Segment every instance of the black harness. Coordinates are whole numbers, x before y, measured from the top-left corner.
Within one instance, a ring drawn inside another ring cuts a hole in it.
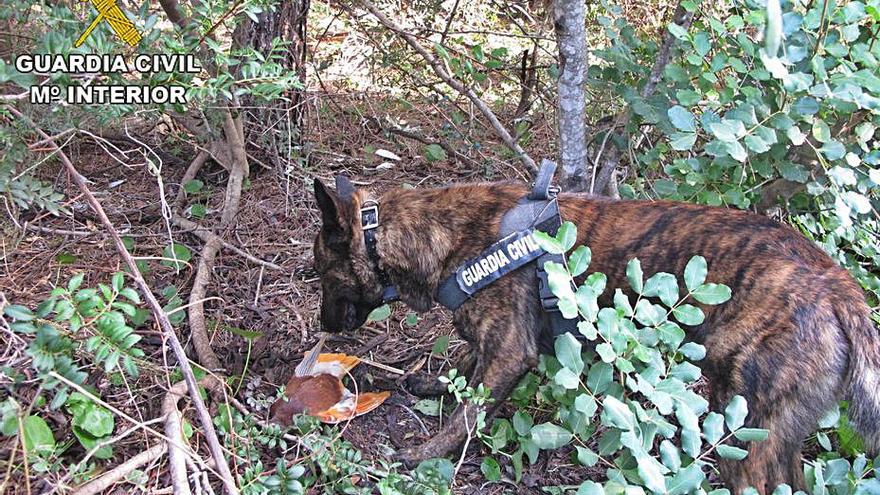
[[[576,333],[577,319],[567,319],[562,316],[557,307],[558,300],[550,290],[544,265],[549,261],[564,263],[563,255],[546,253],[531,236],[536,231],[542,231],[554,236],[562,224],[557,200],[558,188],[550,185],[556,167],[555,163],[544,159],[530,195],[523,198],[502,217],[499,235],[501,239],[485,249],[477,256],[466,261],[439,285],[435,298],[442,305],[454,311],[480,290],[520,267],[535,262],[539,295],[546,318],[546,323],[553,335],[571,332]],[[361,209],[361,221],[367,253],[371,260],[383,286],[383,303],[399,299],[397,291],[380,265],[376,244],[375,230],[378,225],[378,204],[374,201],[366,201]]]

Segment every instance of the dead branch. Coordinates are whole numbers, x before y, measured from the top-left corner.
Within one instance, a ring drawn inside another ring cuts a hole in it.
[[[357,0],[383,25],[404,39],[408,45],[424,58],[443,82],[469,99],[489,122],[506,146],[514,152],[526,168],[534,175],[537,171],[537,166],[535,162],[522,148],[515,140],[484,101],[477,96],[473,90],[451,76],[440,61],[418,42],[415,36],[406,32],[403,28],[389,18],[368,0]]]
[[[87,186],[86,180],[76,169],[72,162],[63,151],[54,141],[48,141],[56,151],[71,178],[80,190],[110,235],[118,252],[128,266],[130,276],[134,278],[136,286],[144,296],[153,315],[171,346],[180,367],[199,418],[206,439],[227,493],[231,495],[237,495],[238,491],[233,477],[226,462],[210,415],[199,393],[198,386],[184,350],[172,326],[160,304],[143,278],[133,259],[100,203]],[[13,107],[7,106],[8,111],[29,125],[44,139],[49,139],[48,135],[28,118]]]
[[[252,255],[241,248],[221,238],[215,233],[208,228],[180,216],[175,213],[172,218],[172,222],[179,227],[186,230],[200,238],[204,242],[208,242],[214,238],[218,239],[223,247],[230,250],[254,263],[272,270],[280,271],[284,271],[284,268],[274,263],[260,259]]]
[[[662,78],[663,73],[669,62],[673,48],[677,40],[667,29],[663,36],[660,48],[649,76],[640,94],[642,98],[648,98],[653,94]],[[609,140],[605,139],[597,154],[597,158],[594,160],[593,185],[589,192],[599,191],[605,192],[615,170],[619,165],[620,160],[618,148],[613,145],[609,149],[605,159],[600,167],[599,158],[605,150],[605,144]],[[694,14],[686,10],[680,1],[673,15],[673,22],[687,30],[693,22]],[[630,114],[628,107],[616,117],[608,132],[612,133],[626,122]]]
[[[186,196],[186,192],[184,188],[186,184],[194,179],[199,171],[207,160],[208,154],[205,150],[200,150],[195,157],[186,170],[180,181],[180,184],[174,201],[173,206],[177,208],[181,208]]]
[[[186,387],[186,382],[178,382],[169,389],[162,403],[162,413],[165,418],[165,434],[168,438],[172,438],[185,445],[184,435],[182,429],[182,416],[178,407],[178,403],[183,397]],[[175,495],[190,495],[191,491],[189,486],[186,462],[187,455],[183,448],[175,444],[169,444],[168,450],[169,464],[169,471]]]
[[[166,451],[167,447],[166,443],[162,442],[128,459],[128,460],[102,475],[98,478],[88,482],[74,490],[71,495],[95,495],[104,492],[116,483],[124,479],[128,474],[144,465],[152,462],[161,457]]]

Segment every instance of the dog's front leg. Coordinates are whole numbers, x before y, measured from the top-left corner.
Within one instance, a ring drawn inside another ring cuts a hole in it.
[[[516,329],[507,327],[503,331],[493,334],[507,337],[512,342],[480,342],[475,351],[476,361],[470,385],[474,387],[481,383],[490,389],[493,402],[485,406],[487,410],[487,417],[491,417],[498,405],[505,400],[524,373],[537,364],[537,352],[529,352],[535,348],[518,341]],[[473,436],[479,407],[469,402],[461,403],[441,430],[427,442],[417,447],[401,450],[395,457],[409,465],[425,459],[444,456],[459,448],[469,436]]]

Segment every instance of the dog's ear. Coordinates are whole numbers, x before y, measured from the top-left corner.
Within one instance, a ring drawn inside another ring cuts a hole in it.
[[[346,201],[351,201],[355,192],[355,188],[347,176],[343,175],[337,175],[335,178],[335,183],[338,197]]]
[[[343,230],[340,213],[341,207],[339,196],[334,192],[326,187],[320,179],[315,178],[313,183],[315,198],[322,215],[322,223],[325,229],[329,232],[336,231],[338,232]]]

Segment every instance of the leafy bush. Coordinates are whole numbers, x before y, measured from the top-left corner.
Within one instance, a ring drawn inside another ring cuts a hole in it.
[[[646,79],[660,47],[652,40],[637,34],[612,6],[600,18],[611,46],[594,52],[599,62],[589,68],[590,84],[595,90],[620,96],[634,116],[627,123],[627,134],[640,137],[643,130],[652,134],[652,139],[621,139],[617,145],[631,153],[635,177],[620,189],[622,196],[657,197],[742,208],[773,206],[780,195],[792,221],[852,272],[876,303],[880,300],[880,281],[875,270],[880,263],[880,228],[877,217],[880,165],[877,130],[880,125],[880,78],[877,73],[880,45],[876,42],[880,16],[878,0],[839,2],[784,2],[781,14],[768,16],[764,1],[740,0],[726,6],[684,0],[681,5],[697,15],[690,30],[669,23],[668,30],[677,39],[671,63],[665,67],[655,95],[643,98],[637,85]]]

